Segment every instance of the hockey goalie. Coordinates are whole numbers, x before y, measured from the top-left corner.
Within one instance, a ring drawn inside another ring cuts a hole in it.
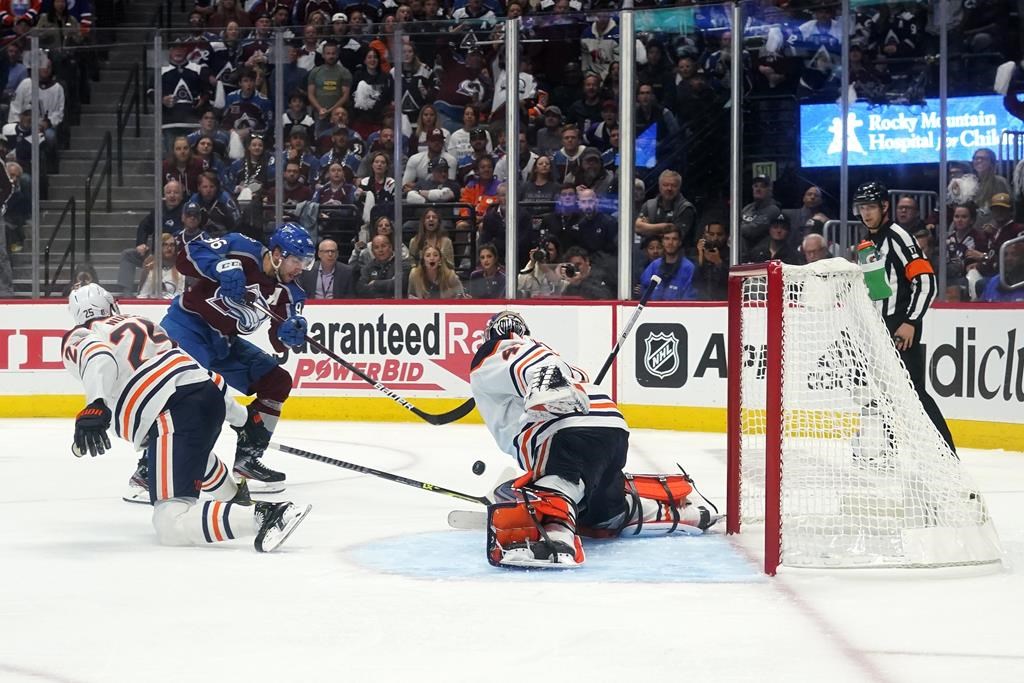
[[[685,475],[623,473],[628,451],[629,428],[615,403],[596,386],[588,384],[585,373],[567,364],[553,349],[532,338],[524,318],[516,312],[502,310],[487,322],[485,341],[471,362],[471,389],[479,411],[500,449],[514,457],[526,474],[511,483],[506,499],[488,506],[487,556],[491,565],[510,567],[573,568],[583,564],[585,557],[581,536],[602,537],[656,533],[701,534],[720,519],[717,512],[691,502],[692,481]]]

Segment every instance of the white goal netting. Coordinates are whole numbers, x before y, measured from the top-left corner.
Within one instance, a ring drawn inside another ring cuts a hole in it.
[[[742,351],[740,395],[729,398],[740,401],[740,518],[743,524],[764,523],[765,499],[766,409],[770,401],[781,401],[781,528],[765,530],[766,535],[781,534],[780,564],[795,567],[921,567],[1001,562],[1001,550],[983,499],[926,414],[884,324],[870,300],[859,267],[837,258],[806,266],[782,266],[781,328],[770,324],[768,305],[773,279],[766,274],[743,275],[740,300],[731,302],[730,316],[740,315]],[[767,396],[767,379],[772,366],[767,349],[768,335],[781,331],[781,396]]]

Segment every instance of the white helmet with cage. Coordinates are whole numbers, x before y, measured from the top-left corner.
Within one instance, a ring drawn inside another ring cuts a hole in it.
[[[95,283],[91,283],[74,289],[69,295],[68,306],[76,325],[81,325],[90,320],[106,317],[119,313],[119,308],[113,296],[101,286]]]

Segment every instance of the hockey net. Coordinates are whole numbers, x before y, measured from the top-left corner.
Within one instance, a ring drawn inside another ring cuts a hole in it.
[[[789,266],[774,262],[732,268],[729,287],[729,399],[728,530],[735,534],[743,524],[764,524],[766,573],[774,574],[777,566],[854,568],[863,567],[934,567],[1001,562],[1002,552],[984,503],[961,464],[927,417],[885,326],[871,302],[859,267],[841,259],[831,259],[806,266]]]

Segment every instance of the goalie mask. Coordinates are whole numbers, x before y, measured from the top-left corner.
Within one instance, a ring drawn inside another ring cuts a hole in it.
[[[69,294],[68,307],[76,325],[81,325],[91,320],[108,317],[120,312],[114,297],[106,290],[98,284],[90,283],[74,290]]]
[[[513,311],[501,311],[491,317],[487,324],[485,332],[485,336],[487,340],[503,337],[510,333],[513,333],[520,336],[528,336],[530,331],[521,315]]]

